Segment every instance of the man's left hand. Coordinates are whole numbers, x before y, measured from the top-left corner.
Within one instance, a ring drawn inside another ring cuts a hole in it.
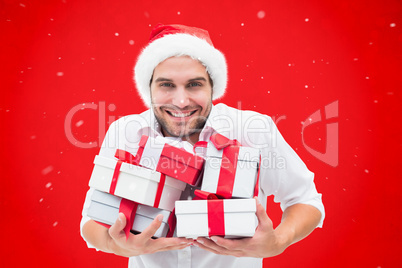
[[[238,257],[250,257],[263,258],[275,256],[283,252],[291,243],[288,238],[282,236],[275,231],[271,220],[268,216],[263,206],[259,203],[257,198],[255,198],[257,205],[256,215],[259,223],[256,229],[254,236],[250,238],[232,239],[227,239],[213,235],[210,239],[204,237],[200,237],[193,243],[197,246],[201,248],[212,252],[216,254],[226,255],[230,255]]]

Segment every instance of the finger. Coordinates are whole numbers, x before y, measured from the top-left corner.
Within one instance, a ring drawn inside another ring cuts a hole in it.
[[[256,201],[256,214],[258,221],[258,228],[264,230],[269,230],[273,228],[272,226],[273,226],[272,222],[263,206],[260,204],[257,197],[253,197]]]
[[[163,247],[158,250],[159,251],[164,251],[177,250],[185,248],[189,246],[193,245],[193,242],[182,242],[182,243],[174,245]]]
[[[245,256],[245,253],[243,251],[235,250],[229,250],[225,248],[221,247],[217,245],[212,241],[212,242],[207,241],[210,239],[200,240],[202,239],[196,239],[198,240],[194,242],[194,246],[195,245],[205,250],[207,250],[216,254],[225,255],[230,255],[234,256],[239,257]]]
[[[204,242],[202,243],[199,242],[201,241],[194,241],[194,245],[200,248],[211,252],[215,254],[225,255],[229,255],[228,254],[221,252],[218,251],[210,247],[205,246]]]
[[[248,246],[248,242],[249,242],[251,238],[231,239],[227,239],[220,237],[216,236],[212,236],[211,239],[214,242],[219,246],[225,248],[229,250],[243,250],[247,248]]]
[[[112,238],[116,240],[122,237],[125,237],[124,228],[126,224],[126,219],[123,213],[119,213],[118,218],[114,224],[109,228],[109,234]]]
[[[201,245],[209,248],[218,252],[227,253],[225,252],[229,250],[216,244],[213,240],[205,238],[197,238],[196,242]]]
[[[153,239],[151,242],[155,248],[160,249],[171,247],[180,247],[186,245],[190,245],[193,243],[193,239],[179,238],[160,238],[156,239]]]
[[[151,223],[142,233],[138,235],[138,238],[144,241],[144,242],[149,239],[154,235],[161,225],[162,224],[163,216],[164,215],[160,214],[155,217],[155,218]]]

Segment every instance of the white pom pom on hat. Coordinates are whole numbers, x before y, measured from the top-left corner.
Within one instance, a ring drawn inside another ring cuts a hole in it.
[[[208,31],[199,28],[180,25],[168,25],[158,24],[151,32],[149,43],[141,52],[134,67],[134,78],[137,89],[144,103],[147,107],[151,107],[150,82],[155,68],[158,64],[167,59],[174,56],[189,56],[200,61],[206,68],[213,82],[213,90],[212,99],[214,100],[223,96],[225,92],[227,83],[227,67],[224,55],[214,47],[210,38]]]

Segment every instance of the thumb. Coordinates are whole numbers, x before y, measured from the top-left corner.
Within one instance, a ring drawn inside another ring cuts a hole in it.
[[[118,217],[115,223],[110,227],[109,232],[110,236],[115,239],[119,238],[121,236],[125,236],[124,230],[123,230],[126,224],[126,218],[124,214],[123,213],[119,213]]]
[[[154,235],[161,225],[162,224],[163,216],[164,215],[160,214],[151,222],[151,224],[139,235],[145,239],[149,239],[150,238]]]
[[[262,205],[263,204],[260,204],[257,198],[258,197],[253,198],[256,200],[256,214],[258,221],[258,229],[266,230],[271,229],[273,229],[273,225],[271,220],[266,212],[266,211]]]

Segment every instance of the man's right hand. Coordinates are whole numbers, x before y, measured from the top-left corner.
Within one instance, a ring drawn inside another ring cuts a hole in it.
[[[97,248],[103,251],[113,253],[117,255],[128,257],[136,256],[145,254],[149,254],[162,251],[182,249],[192,244],[193,240],[184,238],[162,238],[152,239],[152,237],[161,226],[163,217],[162,215],[158,215],[146,229],[142,233],[135,235],[130,232],[127,240],[124,230],[123,230],[126,224],[126,219],[123,213],[119,213],[119,217],[116,221],[108,230],[104,227],[91,220],[85,224],[83,231],[85,236],[89,243],[93,244]]]
[[[135,235],[130,233],[128,239],[126,237],[124,230],[123,230],[126,224],[126,219],[123,213],[119,213],[119,216],[115,223],[110,227],[109,232],[110,237],[109,244],[111,251],[118,255],[129,257],[145,254],[149,254],[161,251],[174,250],[181,249],[191,245],[192,241],[184,238],[164,238],[152,239],[153,234],[154,235],[161,225],[163,217],[162,215],[158,215],[146,229],[142,233]]]

